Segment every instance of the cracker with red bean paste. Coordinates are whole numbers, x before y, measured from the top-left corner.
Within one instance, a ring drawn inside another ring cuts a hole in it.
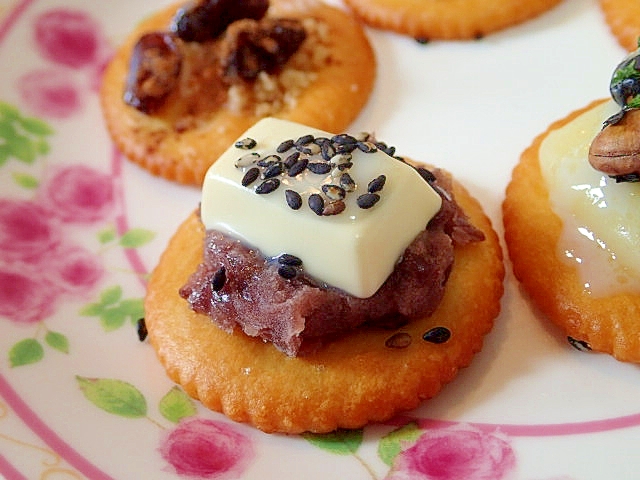
[[[145,301],[146,321],[150,341],[169,376],[208,408],[221,412],[236,421],[249,423],[266,432],[328,432],[340,428],[359,428],[370,422],[384,421],[401,412],[417,407],[421,401],[432,397],[464,367],[470,363],[475,353],[481,350],[484,336],[489,332],[500,309],[504,272],[501,248],[496,234],[478,202],[459,184],[454,182],[453,193],[474,226],[483,231],[486,240],[456,247],[454,263],[443,300],[433,315],[415,320],[396,330],[362,327],[325,345],[312,354],[302,357],[288,357],[271,344],[246,335],[239,329],[230,334],[217,327],[208,316],[195,313],[177,292],[201,263],[204,228],[195,212],[179,227],[151,276]]]
[[[624,293],[599,297],[594,297],[585,291],[576,268],[563,261],[559,256],[557,246],[562,230],[562,220],[553,212],[538,160],[538,152],[541,144],[550,132],[563,126],[599,102],[596,102],[567,116],[551,125],[546,132],[537,137],[529,148],[523,152],[519,163],[514,169],[503,205],[503,216],[506,243],[513,266],[514,274],[530,297],[532,303],[567,335],[574,346],[587,347],[594,351],[606,352],[623,361],[640,362],[640,295]]]
[[[358,17],[371,26],[392,31],[409,36],[421,41],[438,40],[469,40],[476,39],[536,17],[558,4],[561,0],[414,0],[344,0],[350,6]]]
[[[635,50],[638,45],[638,37],[640,37],[640,5],[637,1],[623,0],[600,0],[600,5],[608,25],[612,33],[622,47],[629,51]]]
[[[235,138],[262,117],[272,116],[302,123],[328,131],[343,131],[354,120],[368,100],[375,80],[376,64],[374,53],[363,28],[350,13],[314,0],[272,0],[265,18],[284,18],[300,20],[306,32],[306,38],[300,47],[279,70],[269,74],[262,72],[253,82],[236,82],[230,87],[221,84],[212,68],[203,68],[198,74],[204,84],[196,85],[184,75],[185,67],[180,70],[180,93],[191,92],[193,98],[190,103],[176,93],[169,94],[163,105],[149,115],[125,102],[124,96],[130,60],[134,47],[143,34],[151,32],[168,32],[170,24],[180,5],[174,5],[143,20],[119,48],[105,71],[101,93],[101,104],[107,127],[117,147],[131,160],[155,174],[181,183],[200,185],[207,169]],[[194,58],[201,54],[195,42],[181,42],[183,55]],[[161,88],[164,78],[154,85]],[[156,48],[162,44],[156,39]]]

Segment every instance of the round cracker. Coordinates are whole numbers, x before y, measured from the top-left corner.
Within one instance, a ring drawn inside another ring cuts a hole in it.
[[[623,0],[600,0],[600,5],[605,17],[605,19],[612,33],[616,38],[619,44],[628,51],[634,51],[638,46],[638,38],[640,35],[640,5],[637,1]]]
[[[123,100],[124,87],[132,48],[143,33],[159,30],[166,30],[179,5],[174,5],[141,22],[119,49],[105,71],[100,97],[106,125],[116,146],[131,160],[155,174],[181,183],[200,185],[208,168],[229,145],[261,117],[251,114],[234,112],[225,108],[212,112],[207,121],[195,128],[177,131],[168,123],[156,117],[149,116],[126,104]],[[360,24],[348,12],[311,0],[272,0],[272,7],[286,12],[288,18],[314,18],[324,23],[329,30],[327,37],[331,42],[329,49],[330,62],[316,72],[315,80],[298,96],[294,106],[288,106],[272,116],[301,123],[327,131],[344,131],[355,118],[367,102],[374,84],[376,72],[376,62],[373,50]]]
[[[500,0],[494,1],[474,0],[344,0],[364,22],[374,27],[394,31],[423,41],[432,40],[465,40],[476,39],[536,17],[558,4],[562,0]]]
[[[540,168],[538,157],[540,145],[550,132],[563,126],[602,101],[597,101],[552,124],[547,131],[537,137],[529,148],[524,151],[507,188],[503,208],[505,239],[513,266],[514,274],[539,310],[563,330],[566,335],[574,339],[585,342],[595,351],[606,352],[623,361],[640,362],[640,295],[627,293],[594,298],[584,288],[576,268],[562,261],[558,253],[558,243],[563,227],[562,220],[553,212]]]
[[[383,421],[402,411],[414,408],[423,400],[435,396],[443,385],[452,380],[460,368],[468,365],[474,354],[481,349],[484,335],[489,332],[500,309],[504,272],[501,249],[497,236],[479,204],[458,184],[454,182],[454,193],[474,225],[484,232],[487,240],[456,248],[454,266],[441,304],[432,316],[414,321],[399,330],[411,334],[412,342],[407,348],[393,349],[385,346],[385,341],[395,332],[381,329],[362,328],[326,345],[313,355],[294,358],[286,356],[270,344],[237,331],[231,335],[216,327],[207,316],[194,313],[177,292],[201,261],[204,230],[195,212],[180,226],[151,276],[145,301],[146,323],[150,340],[169,376],[208,408],[224,413],[233,420],[249,423],[266,432],[326,432],[341,428],[359,428],[370,422]],[[452,331],[451,338],[444,344],[433,344],[422,340],[422,335],[434,326],[444,326]]]

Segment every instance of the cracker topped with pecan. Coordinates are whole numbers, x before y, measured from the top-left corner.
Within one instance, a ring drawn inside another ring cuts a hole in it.
[[[200,184],[205,172],[230,141],[262,117],[271,116],[302,122],[322,129],[343,130],[353,121],[368,99],[375,81],[376,63],[372,48],[361,26],[349,13],[315,0],[201,0],[190,3],[175,5],[153,15],[138,25],[107,67],[101,92],[101,102],[107,126],[115,143],[128,158],[156,174],[183,183]]]
[[[603,128],[594,139],[589,150],[589,162],[595,169],[615,178],[619,182],[635,182],[640,180],[640,49],[637,49],[623,60],[615,69],[610,84],[610,92],[612,98],[620,108],[618,112],[607,119],[604,123]]]

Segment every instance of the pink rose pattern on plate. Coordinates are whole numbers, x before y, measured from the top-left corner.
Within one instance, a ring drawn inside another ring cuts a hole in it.
[[[471,428],[457,427],[427,430],[412,445],[401,452],[395,459],[387,480],[506,480],[514,471],[516,463],[515,454],[509,442],[497,434],[487,434]]]
[[[48,139],[55,131],[44,121],[62,121],[81,114],[89,96],[98,90],[101,74],[111,53],[98,22],[83,11],[61,8],[44,11],[34,18],[32,41],[46,65],[22,74],[14,86],[28,115],[20,109],[0,101],[0,124],[9,135],[0,133],[0,168],[16,163],[32,167],[43,157],[48,161],[37,175],[14,172],[13,178],[26,194],[16,198],[0,197],[0,319],[22,328],[45,323],[64,302],[91,298],[109,277],[100,254],[73,240],[73,228],[103,227],[97,234],[100,246],[141,247],[154,236],[141,228],[118,233],[111,223],[118,209],[113,174],[79,163],[53,162]],[[446,428],[408,428],[406,424],[379,439],[378,457],[388,466],[387,480],[486,480],[507,480],[516,468],[517,456],[508,437],[495,433],[487,433],[462,425]],[[235,425],[198,417],[192,400],[176,387],[159,401],[159,411],[173,426],[164,427],[159,439],[158,450],[167,470],[184,477],[218,479],[240,478],[256,457],[254,442]],[[149,419],[144,396],[133,386],[119,380],[77,377],[79,388],[90,402],[110,413],[128,418],[142,417]],[[120,286],[103,287],[97,301],[86,304],[79,314],[99,318],[106,332],[120,327],[127,318],[134,323],[142,313],[140,300],[124,298]],[[332,454],[355,456],[372,479],[379,478],[358,453],[364,437],[362,429],[319,436],[307,435],[305,440]],[[43,347],[36,338],[28,338],[16,344],[9,354],[10,364],[14,367],[32,364],[43,359]],[[44,341],[49,347],[64,353],[70,352],[67,337],[44,327]],[[124,400],[115,409],[113,399]]]
[[[100,26],[88,15],[80,11],[59,8],[46,11],[36,18],[34,28],[36,46],[43,57],[55,63],[73,68],[80,68],[94,64],[98,61],[102,38],[95,33],[100,31]]]
[[[38,190],[39,202],[49,208],[51,215],[57,217],[66,222],[92,223],[106,219],[114,208],[114,187],[112,178],[107,174],[99,172],[92,168],[81,165],[58,166],[51,172],[45,184]]]
[[[182,422],[165,436],[160,447],[160,452],[162,456],[172,467],[176,474],[199,478],[208,478],[220,480],[240,479],[243,472],[254,456],[253,446],[249,439],[232,428],[229,424],[206,419],[192,418]]]
[[[18,82],[19,93],[29,109],[37,114],[54,119],[62,119],[69,118],[82,108],[84,100],[81,90],[75,83],[75,77],[67,71],[54,68],[48,68],[29,72],[22,76]]]

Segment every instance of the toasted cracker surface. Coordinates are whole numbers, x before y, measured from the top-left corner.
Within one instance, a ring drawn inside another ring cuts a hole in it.
[[[640,362],[640,295],[625,293],[595,298],[585,290],[575,268],[562,261],[558,253],[558,243],[563,227],[562,221],[553,211],[539,165],[538,152],[541,144],[550,132],[561,127],[600,102],[600,100],[554,123],[525,150],[513,172],[503,204],[503,217],[506,242],[514,273],[535,305],[568,336],[588,343],[593,351],[606,352],[623,361]]]
[[[132,48],[143,33],[167,29],[179,5],[174,5],[143,20],[121,46],[105,71],[100,97],[106,125],[116,146],[130,159],[155,174],[181,183],[200,185],[208,168],[233,140],[262,117],[254,113],[238,113],[227,108],[221,108],[211,113],[206,120],[192,128],[177,129],[164,119],[144,114],[123,102],[124,87]],[[328,49],[329,61],[315,73],[312,83],[301,92],[293,106],[287,105],[272,116],[302,123],[328,131],[343,131],[355,118],[366,103],[372,90],[376,74],[376,62],[373,50],[361,26],[349,12],[311,0],[272,0],[272,7],[278,14],[301,19],[312,17],[324,23],[329,30],[326,37],[331,40]]]
[[[562,0],[533,0],[529,1],[513,0],[496,0],[492,1],[480,0],[344,0],[363,21],[374,27],[390,30],[422,40],[465,40],[476,39],[533,18],[545,12],[558,4]]]
[[[208,317],[194,313],[177,293],[201,260],[204,229],[195,213],[179,227],[151,277],[145,302],[146,320],[150,341],[170,377],[210,409],[224,413],[233,420],[249,423],[266,432],[326,432],[341,428],[359,428],[370,422],[383,421],[398,413],[418,406],[420,402],[437,394],[444,384],[452,380],[460,368],[467,366],[475,353],[481,349],[484,335],[489,332],[500,309],[504,272],[501,249],[497,236],[479,204],[458,184],[454,184],[455,195],[473,223],[485,233],[487,240],[456,248],[454,265],[443,301],[433,316],[414,321],[399,330],[410,334],[413,340],[407,348],[393,349],[385,346],[385,341],[396,331],[362,328],[323,347],[314,355],[292,358],[285,355],[270,344],[237,331],[231,335],[218,328]],[[422,335],[434,326],[446,326],[452,333],[450,340],[442,345],[422,341]]]
[[[600,0],[600,5],[605,17],[607,23],[612,33],[622,47],[629,51],[635,50],[638,45],[638,37],[640,37],[640,3],[636,1],[624,0]]]

